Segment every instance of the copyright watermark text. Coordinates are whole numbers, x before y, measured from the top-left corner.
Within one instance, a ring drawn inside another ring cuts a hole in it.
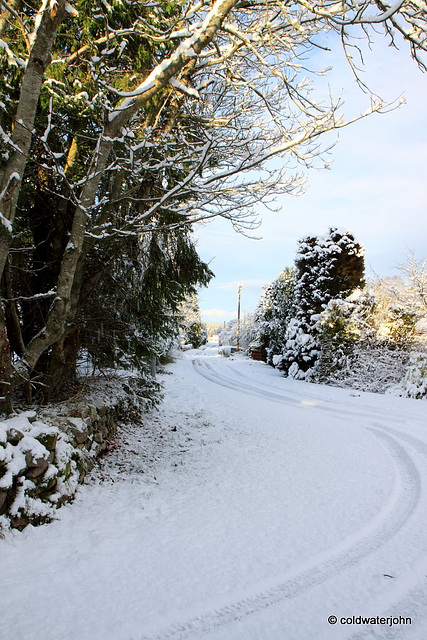
[[[338,618],[334,615],[328,616],[328,624],[334,625],[338,623],[342,625],[382,625],[391,627],[401,625],[412,625],[412,617],[397,616],[395,617],[390,616],[388,617],[375,616],[371,617],[359,616],[342,617]]]

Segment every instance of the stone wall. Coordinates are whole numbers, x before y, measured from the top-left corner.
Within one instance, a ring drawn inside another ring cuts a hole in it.
[[[134,410],[135,385],[116,380],[110,384],[106,383],[83,399],[52,406],[39,411],[27,411],[11,416],[0,422],[0,530],[10,527],[22,530],[29,524],[37,525],[52,520],[57,508],[74,497],[79,484],[93,467],[97,458],[114,438],[119,420],[135,417]]]

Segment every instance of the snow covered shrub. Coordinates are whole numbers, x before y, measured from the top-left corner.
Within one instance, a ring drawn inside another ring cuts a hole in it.
[[[237,335],[237,320],[233,320],[228,322],[225,326],[218,330],[217,334],[218,338],[218,342],[220,346],[233,344],[236,345]]]
[[[317,360],[321,349],[318,332],[318,323],[321,313],[332,299],[345,297],[364,284],[364,250],[351,233],[332,228],[322,237],[312,236],[302,239],[299,244],[295,261],[296,271],[295,300],[296,313],[288,327],[281,366],[290,376],[300,379],[308,379],[311,371]]]
[[[376,344],[376,330],[373,324],[373,315],[375,307],[375,298],[370,294],[359,289],[345,299],[337,298],[330,300],[323,312],[319,316],[315,326],[319,351],[317,359],[309,375],[310,380],[327,383],[341,378],[351,366],[352,355],[357,344],[367,347]]]
[[[281,354],[285,343],[286,332],[289,322],[295,311],[295,269],[286,267],[282,273],[266,287],[263,290],[254,315],[254,328],[255,334],[252,345],[265,351],[267,364],[274,364],[277,355]]]
[[[319,353],[320,345],[317,340],[315,334],[315,322],[317,317],[312,317],[313,323],[305,322],[303,317],[298,315],[290,321],[286,334],[286,338],[285,347],[282,359],[277,368],[283,369],[287,371],[287,375],[294,378],[303,380],[307,378],[308,373],[316,361]]]
[[[406,368],[409,358],[409,353],[386,342],[382,343],[375,344],[357,343],[347,360],[346,365],[343,369],[331,374],[325,382],[339,386],[377,393],[383,393],[400,383],[405,374]]]
[[[222,329],[218,331],[218,341],[220,346],[229,345],[236,347],[238,340],[238,333],[239,335],[239,346],[242,351],[248,351],[249,347],[253,340],[254,336],[254,330],[253,313],[245,313],[240,322],[239,332],[238,329],[238,323],[237,319],[232,320]]]
[[[339,299],[334,299],[329,302],[325,310],[321,313],[317,322],[316,327],[319,350],[318,357],[310,373],[310,379],[314,381],[323,382],[328,380],[335,374],[346,366],[349,354],[351,353],[355,338],[353,327],[351,320],[352,305],[345,300]]]
[[[417,352],[410,355],[409,361],[404,379],[399,388],[394,389],[401,395],[407,397],[418,399],[427,399],[427,353]]]
[[[416,332],[416,325],[417,319],[416,314],[405,308],[399,305],[391,305],[388,310],[387,316],[382,326],[383,332],[388,339],[398,345],[406,345],[414,340]]]
[[[389,317],[373,295],[366,291],[357,291],[344,300],[340,299],[331,300],[319,317],[316,328],[319,347],[319,357],[306,379],[367,391],[382,393],[401,382],[405,375],[406,367],[409,360],[409,343],[401,340],[402,333],[398,332],[398,339],[393,339],[394,333],[385,329],[384,318]]]

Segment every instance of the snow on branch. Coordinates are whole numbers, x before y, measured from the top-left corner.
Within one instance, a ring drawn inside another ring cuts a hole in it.
[[[148,76],[135,90],[131,95],[127,97],[113,112],[109,114],[109,122],[113,121],[124,111],[135,105],[135,98],[143,96],[158,85],[163,86],[165,81],[168,82],[182,69],[185,64],[196,56],[198,52],[204,48],[204,43],[209,41],[220,26],[215,23],[220,23],[233,8],[237,0],[216,0],[200,26],[192,35],[181,42],[172,54],[156,66]],[[212,36],[208,34],[213,31]]]
[[[31,296],[19,296],[12,298],[1,298],[1,302],[20,302],[27,301],[25,302],[49,298],[56,295],[56,290],[51,290],[45,293],[35,294]]]
[[[0,50],[3,49],[8,59],[9,64],[14,66],[21,67],[21,68],[25,67],[25,60],[15,54],[9,46],[8,43],[1,39],[0,40]]]
[[[186,95],[197,99],[201,99],[199,92],[195,89],[191,87],[189,87],[180,82],[177,78],[171,78],[173,79],[169,80],[169,84],[179,91]]]

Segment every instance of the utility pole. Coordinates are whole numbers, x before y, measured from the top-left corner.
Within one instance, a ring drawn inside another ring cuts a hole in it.
[[[241,297],[241,292],[242,286],[240,283],[238,286],[238,307],[237,328],[237,351],[241,350],[240,349],[240,317]]]

